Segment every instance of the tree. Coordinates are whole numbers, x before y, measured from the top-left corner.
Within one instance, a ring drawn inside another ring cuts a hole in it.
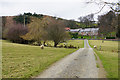
[[[27,27],[22,26],[24,25],[18,24],[10,24],[12,25],[8,25],[11,27],[7,27],[6,32],[4,34],[7,39],[13,42],[21,43],[25,43],[25,40],[24,40],[20,37],[24,35],[27,33]]]
[[[5,30],[6,18],[4,15],[2,18],[2,40],[4,38],[3,35],[4,30]]]
[[[93,27],[95,23],[93,22],[95,22],[94,19],[94,14],[89,14],[89,15],[82,17],[77,18],[80,20],[80,24],[84,24],[83,27],[85,24],[85,27]]]
[[[48,23],[48,19],[47,21],[48,17],[45,17],[41,19],[40,18],[32,17],[31,18],[32,22],[29,24],[28,25],[28,29],[29,31],[26,35],[22,36],[23,39],[28,40],[33,40],[37,42],[39,46],[40,44],[41,46],[41,42],[42,40],[45,41],[47,40],[46,35],[47,34],[46,30]]]
[[[119,39],[120,37],[120,13],[118,16],[117,14],[118,24],[117,22],[118,27],[117,25],[117,31],[116,35]]]
[[[28,24],[31,22],[30,15],[29,17],[30,13],[28,14],[25,14],[25,12],[22,16],[22,14],[19,15],[14,17],[13,20],[17,22],[15,23],[25,24],[23,23]],[[25,23],[24,21],[25,19]]]
[[[2,30],[3,34],[2,35],[3,39],[7,39],[14,42],[21,43],[27,43],[25,42],[24,41],[21,37],[23,35],[27,33],[27,25],[25,28],[22,24],[18,23],[17,23],[13,20],[14,16],[4,16],[3,19],[3,26],[2,24],[3,32]]]
[[[43,15],[41,14],[37,14],[35,13],[31,16],[39,18],[43,18]]]
[[[120,7],[120,1],[118,0],[117,0],[113,2],[112,2],[108,0],[109,1],[103,0],[86,0],[86,4],[89,4],[94,3],[100,7],[100,10],[97,12],[93,14],[97,14],[101,12],[104,8],[106,6],[110,7],[111,10],[115,12],[120,12],[119,5]]]
[[[42,39],[45,43],[46,40],[50,40],[54,41],[55,45],[54,43],[54,47],[58,47],[56,46],[58,45],[60,41],[66,40],[68,35],[65,30],[64,26],[64,22],[63,22],[60,20],[55,19],[51,17],[45,16],[47,17],[45,17],[42,19],[37,18],[33,17],[32,16],[32,21],[28,26],[29,31],[26,35],[22,36],[23,39],[28,40],[34,40],[38,42],[39,44],[40,46],[41,44]]]
[[[63,21],[59,20],[51,19],[51,20],[48,26],[47,31],[47,35],[48,39],[54,41],[54,47],[58,47],[57,46],[60,42],[65,40],[68,39],[68,34],[65,30],[65,26]]]
[[[105,36],[111,36],[110,33],[114,31],[116,31],[116,23],[113,21],[116,20],[116,14],[112,11],[109,11],[107,14],[99,16],[98,19],[99,26],[100,30],[100,34],[101,33]],[[116,22],[117,22],[118,21],[116,21]]]
[[[74,39],[78,38],[78,32],[72,33],[73,32],[69,32],[71,38],[76,38]]]
[[[103,10],[105,6],[109,7],[115,14],[119,14],[116,16],[118,17],[120,13],[120,1],[118,0],[114,0],[116,1],[112,2],[108,0],[109,1],[103,0],[87,0],[86,3],[89,4],[94,3],[100,7],[100,10],[99,11],[94,13],[94,14],[98,14],[99,13]],[[117,35],[116,33],[117,37],[119,33],[120,35],[119,31],[120,33],[119,29],[120,31],[119,26],[118,24],[117,29],[117,33],[116,31]],[[114,19],[112,23],[114,23],[118,22],[119,19],[115,19],[115,22]],[[108,10],[109,10],[109,9],[108,8]]]
[[[76,21],[72,20],[66,20],[66,27],[73,28],[71,29],[77,28],[77,26]]]

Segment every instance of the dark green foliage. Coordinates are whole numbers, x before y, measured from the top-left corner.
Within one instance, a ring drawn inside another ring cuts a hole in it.
[[[115,37],[106,37],[106,39],[115,39]]]
[[[78,33],[77,32],[75,33],[69,32],[69,33],[71,37],[72,38],[73,38],[77,39],[78,37]]]
[[[13,20],[17,21],[15,22],[17,23],[24,24],[24,20],[25,20],[25,24],[29,24],[31,21],[31,17],[30,19],[31,16],[39,18],[43,18],[43,15],[42,14],[38,14],[34,13],[35,14],[29,13],[24,13],[23,15],[21,14],[19,15],[14,17]]]
[[[30,13],[24,13],[24,15],[31,16],[32,16],[32,13],[28,12]]]
[[[25,20],[25,24],[29,24],[31,21],[30,16],[29,15],[25,15],[24,13],[24,15],[20,14],[20,15],[14,17],[13,20],[17,21],[15,22],[17,23],[24,24],[24,18]]]
[[[35,13],[32,15],[30,15],[38,18],[43,18],[43,15],[42,14],[38,14]]]
[[[79,37],[77,38],[82,39],[91,39],[91,36],[87,36],[79,35]]]
[[[61,18],[57,18],[57,20],[64,20]]]
[[[72,29],[78,28],[76,22],[77,21],[71,20],[67,20],[66,23],[66,27],[68,27]]]

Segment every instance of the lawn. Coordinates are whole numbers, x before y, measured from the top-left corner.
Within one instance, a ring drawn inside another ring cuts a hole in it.
[[[2,77],[5,78],[27,78],[31,77],[36,76],[41,72],[46,69],[53,63],[59,60],[65,56],[71,53],[72,53],[78,49],[57,48],[51,47],[45,47],[43,50],[38,46],[27,45],[21,44],[12,43],[5,40],[2,40],[2,68],[3,66],[2,71]],[[70,43],[75,43],[81,47],[83,47],[83,40],[76,40],[78,41],[72,40],[74,41],[70,41]],[[69,41],[68,42],[69,44]]]
[[[118,41],[104,41],[102,44],[102,40],[89,40],[90,45],[93,47],[95,44],[97,47],[98,48],[93,50],[97,53],[97,54],[101,60],[104,67],[107,73],[107,77],[110,78],[118,78]],[[100,48],[100,44],[101,46],[101,51]]]

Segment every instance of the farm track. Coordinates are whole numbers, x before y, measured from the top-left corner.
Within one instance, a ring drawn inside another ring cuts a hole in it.
[[[37,78],[99,78],[98,74],[99,72],[97,67],[96,66],[96,62],[93,49],[89,46],[88,40],[84,40],[84,48],[81,48],[75,52],[67,56],[59,61],[58,61],[52,65],[38,76]]]

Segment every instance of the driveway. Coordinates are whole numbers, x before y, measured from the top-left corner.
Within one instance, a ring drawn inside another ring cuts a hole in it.
[[[47,69],[36,78],[98,78],[98,68],[96,67],[96,63],[93,49],[89,46],[88,40],[84,40],[84,48],[81,48],[75,52],[67,56],[59,61],[55,63],[49,68]]]

